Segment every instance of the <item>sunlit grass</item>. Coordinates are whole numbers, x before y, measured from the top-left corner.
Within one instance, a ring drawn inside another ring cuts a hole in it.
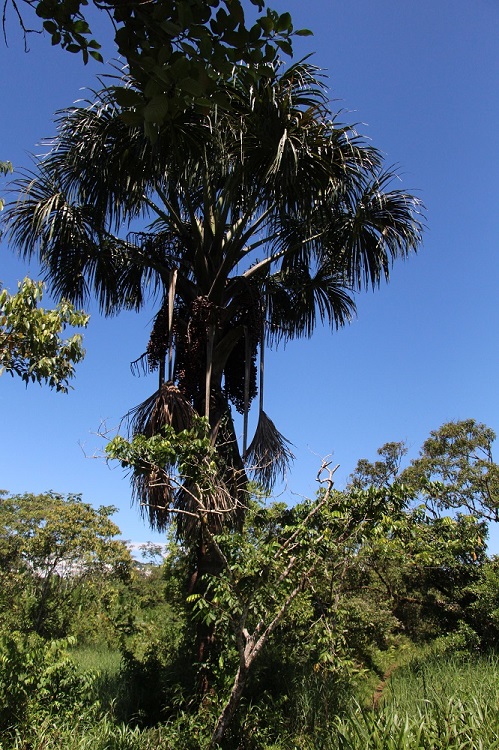
[[[499,656],[454,657],[450,656],[431,655],[423,659],[414,659],[407,665],[396,670],[387,684],[383,697],[383,702],[396,707],[398,711],[410,713],[416,708],[423,709],[451,700],[459,700],[465,703],[472,700],[485,704],[499,705]]]
[[[423,659],[417,659],[395,671],[386,686],[378,710],[367,709],[356,703],[346,715],[334,721],[329,744],[323,746],[340,750],[497,750],[499,746],[499,661],[497,657],[457,658],[433,655]]]
[[[105,646],[84,646],[78,647],[71,651],[71,655],[81,671],[87,671],[96,672],[110,676],[116,675],[120,668],[122,655],[118,649],[112,649]]]
[[[316,726],[287,735],[285,725],[279,733],[277,727],[269,726],[265,733],[270,740],[254,743],[249,737],[256,737],[249,718],[247,739],[249,743],[240,746],[252,750],[499,750],[499,657],[475,656],[466,658],[426,652],[395,670],[387,681],[377,708],[368,705],[363,699],[345,697],[348,707],[337,714],[332,705],[327,717],[318,717]],[[61,748],[69,750],[200,750],[208,746],[209,726],[202,728],[195,716],[179,715],[175,721],[155,727],[128,726],[117,718],[104,696],[100,695],[100,712],[74,717],[74,721],[58,720],[57,716],[44,718],[28,738],[16,737],[8,744],[0,746],[6,750],[53,750]],[[107,690],[119,680],[120,652],[102,648],[83,648],[74,650],[73,655],[81,668],[99,672],[103,677],[101,689]],[[317,689],[304,684],[305,697],[318,698]],[[302,706],[303,718],[311,713]],[[227,750],[233,750],[237,745],[227,745]]]

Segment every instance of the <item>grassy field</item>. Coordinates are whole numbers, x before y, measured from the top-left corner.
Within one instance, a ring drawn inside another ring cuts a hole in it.
[[[409,663],[392,670],[373,708],[373,700],[349,699],[340,715],[330,714],[326,722],[319,718],[316,727],[296,728],[273,733],[270,726],[266,732],[251,731],[239,750],[499,750],[499,660],[497,656],[452,657],[430,653],[413,659]],[[63,747],[67,750],[200,750],[207,747],[201,726],[185,714],[174,724],[144,729],[131,727],[117,722],[108,693],[110,686],[119,683],[119,654],[113,651],[88,649],[75,652],[80,669],[98,669],[101,675],[97,684],[103,691],[101,698],[101,712],[75,717],[71,724],[58,723],[57,717],[46,717],[29,738],[20,736],[5,744],[0,741],[0,750],[55,750]],[[232,744],[229,750],[236,750],[237,744]]]
[[[345,716],[335,720],[329,747],[341,750],[480,750],[494,750],[499,747],[499,662],[497,657],[454,658],[446,656],[430,655],[423,659],[415,659],[407,665],[395,670],[386,684],[376,710],[355,704]]]
[[[110,649],[104,646],[98,647],[86,646],[88,647],[79,647],[72,651],[72,657],[76,662],[82,671],[92,671],[104,673],[110,676],[114,676],[119,672],[121,661],[121,652],[117,649]]]

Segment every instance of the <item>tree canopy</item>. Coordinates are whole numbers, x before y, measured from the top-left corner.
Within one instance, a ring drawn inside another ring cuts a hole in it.
[[[471,514],[492,521],[498,521],[499,493],[499,483],[498,464],[494,461],[492,446],[497,436],[489,426],[472,419],[444,423],[439,429],[433,431],[423,445],[417,458],[411,460],[410,464],[402,470],[403,457],[407,454],[407,446],[402,442],[389,442],[378,450],[379,460],[372,462],[365,459],[360,460],[351,478],[352,486],[362,488],[370,486],[385,487],[394,483],[404,485],[429,512],[435,514],[451,511]]]
[[[111,518],[116,509],[109,505],[96,509],[76,495],[64,496],[51,492],[38,495],[28,494],[0,497],[0,593],[2,600],[2,612],[0,625],[21,622],[25,628],[50,637],[65,635],[68,621],[74,619],[75,597],[83,582],[111,576],[118,577],[126,576],[131,564],[131,556],[124,542],[116,538],[121,532]]]
[[[18,376],[27,384],[31,382],[45,383],[59,392],[68,393],[70,379],[74,376],[74,366],[83,359],[85,352],[82,346],[82,335],[77,333],[65,339],[60,336],[67,327],[85,327],[89,319],[88,315],[78,310],[69,302],[63,299],[55,309],[45,309],[38,306],[43,297],[44,283],[25,278],[18,286],[18,292],[12,295],[5,289],[0,289],[0,375],[5,372]]]
[[[230,106],[226,88],[231,86],[235,70],[242,65],[255,79],[270,75],[279,54],[292,55],[292,35],[309,35],[309,30],[294,30],[289,12],[279,13],[266,6],[264,0],[250,0],[249,5],[239,0],[161,0],[149,3],[132,0],[126,2],[93,0],[92,4],[101,14],[109,16],[117,52],[126,63],[128,83],[124,86],[117,80],[114,90],[120,104],[133,110],[136,120],[144,124],[149,135],[155,135],[159,126],[165,121],[180,116],[193,105],[206,109],[215,106]],[[37,30],[48,32],[53,43],[72,53],[81,53],[85,64],[90,56],[102,62],[99,42],[92,35],[88,0],[22,0],[23,4],[14,0],[4,0],[3,7],[4,34],[8,8],[13,10],[26,37],[30,32],[36,11]]]
[[[183,122],[164,129],[155,144],[145,136],[142,127],[125,121],[113,98],[104,90],[95,102],[61,113],[55,147],[41,160],[35,173],[17,181],[23,197],[8,210],[9,238],[24,256],[37,255],[56,292],[78,304],[95,292],[105,313],[115,313],[124,308],[140,309],[152,293],[160,303],[146,353],[136,362],[160,371],[160,390],[130,414],[132,432],[149,435],[168,423],[180,430],[190,427],[193,412],[208,418],[212,437],[224,457],[225,470],[219,475],[226,490],[216,496],[232,496],[235,510],[245,506],[246,469],[252,470],[256,479],[271,486],[290,458],[290,449],[263,409],[263,380],[258,387],[256,358],[259,350],[261,373],[265,346],[311,334],[320,320],[335,328],[348,322],[355,311],[354,291],[376,286],[389,277],[391,262],[418,249],[421,237],[420,203],[415,197],[392,185],[393,173],[383,167],[381,153],[327,110],[327,92],[317,70],[304,63],[256,80],[243,68],[236,76],[231,108],[206,115],[191,108]],[[173,505],[189,502],[186,494],[142,478],[136,487],[153,523],[163,526]],[[260,389],[260,419],[255,438],[238,446],[230,412],[230,402],[244,414]]]

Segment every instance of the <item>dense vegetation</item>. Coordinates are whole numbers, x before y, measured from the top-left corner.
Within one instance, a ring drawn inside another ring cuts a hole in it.
[[[59,335],[68,324],[84,326],[88,318],[73,307],[95,293],[105,314],[141,308],[152,291],[158,306],[146,352],[133,364],[159,372],[158,391],[129,413],[129,434],[110,441],[106,454],[132,473],[134,493],[153,525],[171,534],[166,555],[148,546],[149,562],[138,564],[118,536],[112,507],[93,508],[76,496],[3,494],[0,501],[0,728],[3,750],[49,748],[162,749],[353,748],[498,748],[496,647],[499,625],[499,561],[486,555],[487,523],[498,520],[499,476],[492,454],[493,431],[471,420],[447,424],[430,435],[417,458],[404,467],[405,445],[387,442],[376,461],[360,460],[345,490],[334,489],[334,469],[325,461],[318,471],[318,496],[291,507],[268,499],[275,481],[292,457],[287,442],[263,410],[264,348],[312,333],[320,320],[335,328],[348,322],[355,309],[354,293],[388,279],[392,262],[419,249],[422,227],[420,201],[393,185],[380,152],[329,111],[329,95],[317,70],[305,62],[283,69],[278,54],[292,52],[293,28],[289,13],[277,14],[257,0],[254,24],[248,26],[240,0],[93,3],[113,19],[117,49],[128,63],[124,78],[83,105],[62,112],[52,150],[16,183],[23,198],[8,209],[8,238],[26,258],[36,256],[56,292],[70,301],[49,312],[38,309],[42,286],[27,280],[15,296],[0,292],[0,363],[11,373],[64,390],[82,353],[79,337],[62,342]],[[34,9],[55,45],[101,60],[86,17],[86,0],[25,0],[24,5],[7,1],[27,35],[23,13]],[[248,410],[259,392],[259,423],[251,443],[248,438]],[[244,435],[239,446],[231,409],[243,413]]]
[[[91,101],[61,113],[57,136],[49,153],[35,164],[35,172],[16,181],[22,197],[6,210],[7,237],[24,257],[37,257],[55,292],[77,305],[95,293],[106,315],[129,309],[140,311],[152,295],[158,306],[146,351],[133,365],[159,371],[157,391],[128,414],[129,435],[112,440],[107,453],[131,472],[134,497],[155,528],[175,527],[178,541],[184,544],[190,632],[184,643],[185,675],[195,682],[186,688],[189,699],[175,686],[180,705],[210,706],[213,746],[232,734],[241,703],[251,691],[260,657],[294,613],[303,611],[303,629],[317,620],[317,639],[328,641],[330,628],[310,599],[314,578],[348,566],[363,533],[370,535],[385,497],[354,488],[348,496],[333,492],[329,466],[322,467],[320,498],[293,511],[254,507],[250,479],[268,493],[292,458],[288,443],[264,411],[264,349],[284,341],[311,335],[321,321],[335,329],[349,322],[355,310],[355,293],[388,280],[392,263],[418,250],[422,229],[419,200],[394,185],[394,175],[385,167],[382,154],[329,111],[328,94],[317,70],[306,62],[284,69],[277,63],[255,79],[255,69],[239,66],[230,74],[231,106],[206,112],[192,105],[181,120],[163,124],[154,138],[108,88]],[[385,502],[396,514],[407,501],[406,496],[394,487]],[[257,395],[259,416],[252,440],[248,433],[248,412]],[[233,421],[233,409],[243,414],[244,434],[240,442]],[[326,527],[331,512],[344,520]],[[355,512],[369,514],[361,524]]]
[[[499,634],[499,561],[486,555],[487,519],[496,513],[498,468],[491,456],[492,430],[471,420],[444,425],[426,441],[418,457],[401,470],[404,446],[392,442],[381,448],[377,462],[360,461],[344,492],[332,488],[332,470],[324,463],[317,498],[291,507],[265,499],[255,490],[242,529],[220,531],[213,539],[226,563],[208,577],[204,594],[189,595],[190,548],[171,539],[166,553],[151,545],[144,549],[146,562],[134,562],[111,520],[112,508],[93,509],[78,498],[52,495],[5,497],[1,500],[0,608],[0,724],[5,748],[179,748],[221,747],[226,748],[469,748],[497,746],[497,658],[493,655]],[[192,663],[192,643],[199,635],[200,622],[217,636],[207,662]],[[215,733],[222,720],[224,730],[216,740]]]

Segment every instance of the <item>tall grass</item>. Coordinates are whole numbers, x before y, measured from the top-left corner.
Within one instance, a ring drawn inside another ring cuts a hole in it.
[[[29,739],[25,736],[18,736],[7,746],[0,745],[5,750],[35,750],[179,750],[175,744],[166,736],[167,731],[160,728],[144,731],[121,724],[117,725],[106,717],[92,724],[77,718],[71,726],[66,723],[61,724],[48,719],[41,724]]]
[[[117,649],[108,648],[107,646],[92,646],[79,646],[71,650],[71,656],[82,672],[88,671],[92,672],[105,673],[110,676],[116,675],[119,671],[122,657],[121,652]]]
[[[367,709],[355,703],[349,713],[333,722],[329,747],[341,750],[499,750],[499,662],[497,657],[465,659],[433,656],[426,660],[417,660],[395,672],[385,690],[379,710]]]
[[[415,658],[407,665],[395,671],[387,684],[383,697],[384,702],[396,706],[399,711],[410,713],[416,706],[422,708],[455,699],[465,702],[473,699],[484,705],[491,703],[499,704],[499,657],[494,655],[488,656],[459,656],[439,655],[438,653],[429,655],[421,659]]]
[[[226,747],[248,750],[499,750],[499,657],[457,658],[431,655],[413,661],[395,671],[386,685],[378,708],[368,707],[349,695],[341,681],[325,690],[316,680],[299,684],[305,694],[293,706],[298,722],[305,722],[298,730],[293,731],[282,716],[280,727],[278,721],[271,721],[262,732],[258,731],[261,709],[256,705],[248,713],[244,744],[229,742]],[[147,750],[199,750],[206,747],[208,734],[195,714],[179,713],[174,721],[153,727],[133,726],[120,722],[111,709],[102,714],[84,713],[71,720],[47,716],[26,736],[13,737],[6,745],[0,741],[2,750]],[[108,677],[119,681],[120,676],[114,657],[110,657]],[[94,669],[96,654],[79,654],[84,664],[86,657]],[[334,688],[342,691],[345,701],[341,710]]]

